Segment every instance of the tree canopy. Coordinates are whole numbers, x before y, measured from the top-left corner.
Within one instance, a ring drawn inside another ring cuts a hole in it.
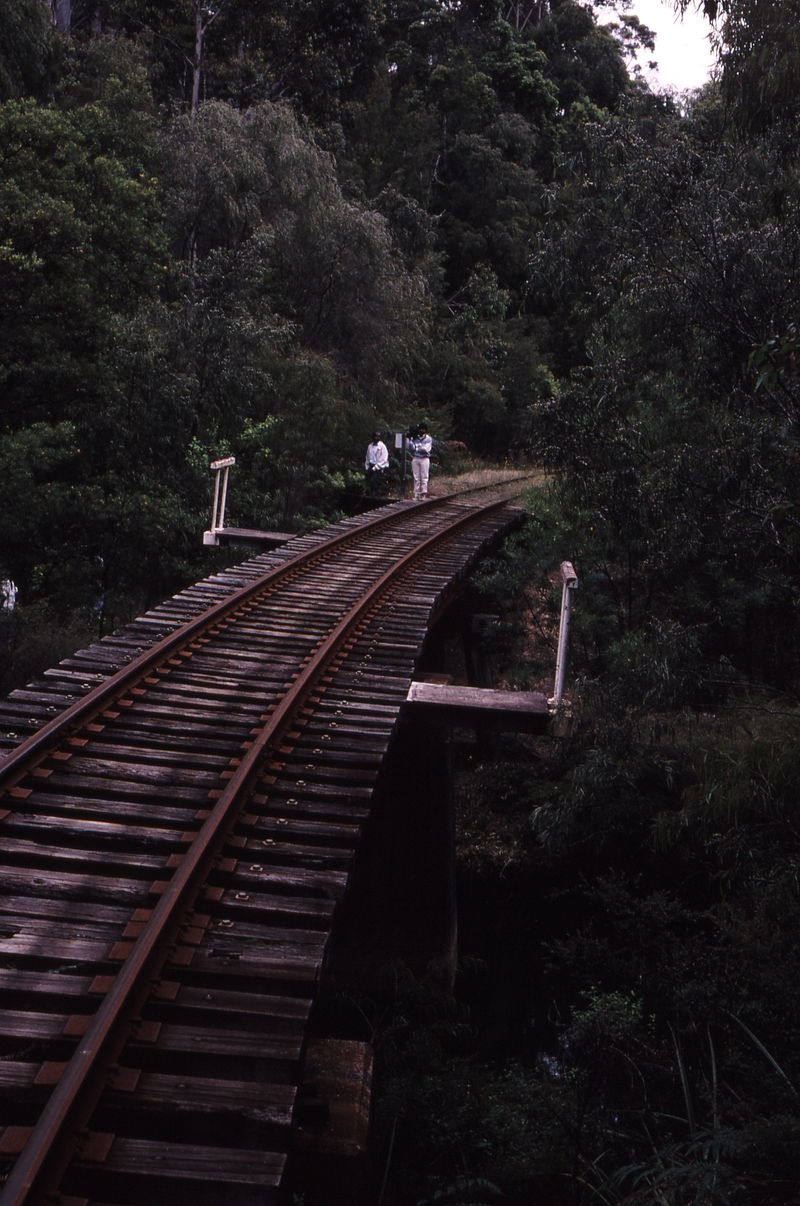
[[[63,595],[30,550],[51,547],[57,516],[44,513],[35,539],[4,519],[3,571],[18,580],[22,599],[47,598],[60,610],[104,596],[104,623],[115,623],[133,598],[165,584],[164,571],[130,568],[121,546],[131,535],[130,521],[108,518],[135,498],[175,573],[191,572],[187,524],[201,525],[203,454],[234,447],[250,470],[239,473],[230,504],[245,522],[318,523],[360,458],[353,450],[377,422],[402,426],[418,410],[477,453],[507,454],[524,446],[529,405],[555,390],[547,353],[548,318],[529,303],[530,256],[547,222],[545,184],[580,113],[600,115],[639,95],[625,69],[622,41],[571,0],[555,3],[523,32],[505,20],[499,3],[414,5],[350,2],[336,6],[227,0],[209,9],[192,0],[164,4],[72,1],[49,10],[38,0],[23,0],[0,21],[0,279],[0,374],[8,456],[28,434],[61,453],[42,456],[79,506],[81,539],[69,542],[70,580],[85,584]],[[18,489],[39,491],[39,478],[19,476]]]

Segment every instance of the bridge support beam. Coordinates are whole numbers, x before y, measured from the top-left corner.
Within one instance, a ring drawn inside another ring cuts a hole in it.
[[[457,954],[457,916],[455,892],[455,840],[452,744],[449,727],[410,716],[399,721],[373,800],[372,812],[357,859],[351,889],[337,912],[329,970],[335,979],[366,988],[373,985],[376,975],[399,959],[419,978],[433,961],[444,965],[449,981],[454,977]]]
[[[402,911],[409,932],[396,935],[413,956],[412,963],[421,971],[431,961],[442,961],[449,985],[454,982],[457,957],[457,916],[455,850],[455,809],[452,732],[449,725],[430,721],[413,712],[401,724],[399,733],[396,793],[392,830],[398,833],[400,849],[406,854],[397,866],[402,882],[395,885],[392,895],[398,904],[405,897],[405,906]]]
[[[546,698],[539,694],[451,686],[448,682],[414,682],[410,689],[373,803],[373,812],[357,862],[352,890],[340,909],[338,932],[332,957],[335,971],[347,983],[368,985],[376,973],[398,958],[420,976],[433,960],[442,964],[449,984],[454,982],[458,953],[458,932],[453,729],[472,728],[487,735],[503,731],[543,733],[551,720]]]

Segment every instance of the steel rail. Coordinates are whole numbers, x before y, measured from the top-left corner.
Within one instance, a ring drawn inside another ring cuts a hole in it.
[[[183,647],[228,616],[267,587],[317,559],[382,527],[400,522],[411,511],[418,515],[422,509],[443,506],[457,495],[441,495],[403,510],[368,521],[358,527],[336,535],[324,543],[298,553],[176,629],[98,685],[29,737],[0,761],[0,796],[17,782],[37,760],[41,760],[58,740],[89,721],[113,701]]]
[[[220,852],[239,806],[257,778],[263,753],[287,731],[300,707],[352,635],[379,603],[382,596],[414,563],[459,531],[507,505],[502,499],[457,518],[445,528],[422,541],[372,584],[341,618],[282,699],[238,767],[164,891],[65,1070],[15,1164],[0,1195],[0,1206],[27,1206],[56,1192],[112,1069],[128,1039],[131,1026],[147,998],[202,883]]]

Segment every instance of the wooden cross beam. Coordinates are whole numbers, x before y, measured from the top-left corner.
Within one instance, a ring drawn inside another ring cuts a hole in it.
[[[547,699],[543,694],[532,692],[520,692],[448,685],[430,682],[412,682],[406,700],[406,708],[435,723],[467,728],[489,729],[499,731],[541,734],[547,730],[551,718]]]

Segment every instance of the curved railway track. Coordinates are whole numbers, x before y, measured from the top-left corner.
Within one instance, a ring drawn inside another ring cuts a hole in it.
[[[418,505],[400,503],[305,537],[202,582],[57,667],[0,706],[0,1001],[0,1206],[94,1204],[270,1203],[281,1185],[308,1018],[321,972],[336,902],[343,896],[373,787],[429,623],[479,557],[521,514],[503,501],[477,507],[451,496]]]

